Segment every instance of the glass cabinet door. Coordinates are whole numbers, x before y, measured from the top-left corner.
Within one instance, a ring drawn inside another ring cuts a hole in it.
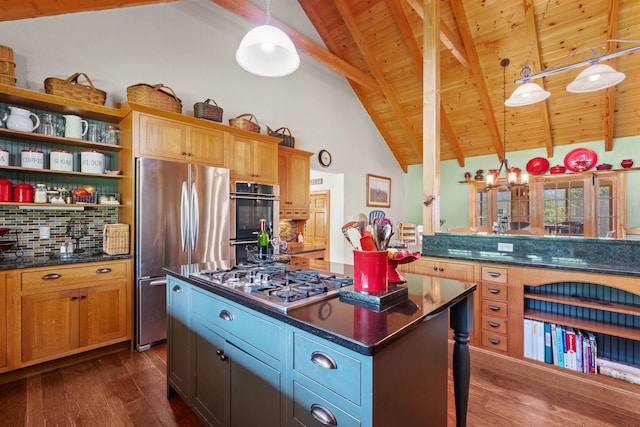
[[[544,227],[552,234],[557,234],[573,236],[584,235],[585,209],[585,195],[584,180],[577,181],[561,181],[546,183],[544,185],[544,210],[543,217]]]

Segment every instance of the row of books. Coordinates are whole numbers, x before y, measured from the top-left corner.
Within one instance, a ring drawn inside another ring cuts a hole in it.
[[[598,370],[597,345],[595,336],[592,332],[576,329],[566,326],[524,318],[524,357],[589,374],[597,374]]]

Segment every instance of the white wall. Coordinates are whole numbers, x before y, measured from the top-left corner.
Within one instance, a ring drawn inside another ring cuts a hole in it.
[[[402,218],[404,214],[403,172],[346,80],[339,75],[301,53],[301,67],[293,75],[273,79],[254,76],[241,69],[235,62],[235,51],[241,39],[253,25],[207,0],[187,0],[178,2],[5,22],[0,22],[0,43],[12,47],[16,56],[18,86],[42,92],[45,77],[66,77],[78,71],[88,74],[97,88],[107,91],[107,106],[117,106],[126,101],[126,87],[139,83],[163,83],[171,87],[182,100],[184,114],[193,115],[193,104],[212,97],[224,110],[223,123],[243,113],[253,113],[257,118],[265,134],[267,125],[273,129],[283,126],[289,127],[296,139],[296,148],[316,152],[325,148],[332,153],[333,163],[329,169],[321,169],[315,155],[311,161],[312,169],[344,176],[344,189],[334,189],[343,199],[344,209],[342,218],[332,218],[332,228],[339,227],[350,217],[372,210],[366,206],[366,173],[387,176],[392,179],[391,208],[386,210],[391,218]],[[319,39],[298,3],[292,0],[271,0],[271,14],[310,38]]]

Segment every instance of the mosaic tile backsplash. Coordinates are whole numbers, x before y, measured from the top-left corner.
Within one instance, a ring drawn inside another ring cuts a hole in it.
[[[118,208],[88,208],[83,211],[44,211],[22,210],[15,206],[1,206],[0,227],[7,227],[12,230],[0,239],[5,240],[18,240],[18,245],[11,249],[0,254],[0,262],[14,259],[18,253],[15,248],[19,248],[23,256],[35,257],[46,256],[59,253],[60,244],[71,241],[70,237],[66,236],[67,224],[71,219],[87,221],[87,235],[79,240],[80,248],[86,250],[101,250],[103,241],[102,234],[103,224],[118,223]],[[40,239],[40,227],[49,227],[49,238]]]

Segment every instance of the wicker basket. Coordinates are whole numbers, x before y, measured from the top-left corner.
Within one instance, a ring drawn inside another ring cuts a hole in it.
[[[99,105],[104,105],[106,98],[106,92],[95,88],[89,77],[84,73],[75,73],[66,79],[62,79],[50,77],[45,79],[44,84],[45,92],[49,94]],[[88,84],[82,84],[78,83],[78,77],[83,76]]]
[[[295,139],[292,135],[290,130],[286,127],[282,127],[274,131],[267,126],[267,131],[268,135],[283,139],[282,140],[279,145],[285,146],[287,147],[294,148],[295,144]]]
[[[15,63],[10,61],[0,60],[0,74],[6,76],[15,77]]]
[[[127,254],[129,253],[129,242],[130,238],[129,233],[129,225],[125,224],[105,224],[103,227],[103,252],[104,252],[110,255]]]
[[[161,84],[151,85],[142,83],[127,87],[127,97],[128,101],[163,110],[178,113],[182,113],[182,105],[181,101],[170,87]]]
[[[1,45],[0,46],[0,60],[8,61],[10,62],[14,62],[14,54],[13,49],[7,46]]]
[[[16,78],[12,77],[13,76],[0,75],[0,84],[12,86],[15,86],[16,84]]]
[[[260,127],[258,123],[257,118],[252,114],[243,114],[233,119],[229,119],[230,126],[241,129],[253,132],[260,133]],[[249,116],[249,119],[244,118]]]
[[[211,99],[207,99],[206,101],[194,104],[194,117],[198,118],[202,118],[218,122],[222,122],[223,110],[221,107],[219,107],[215,101]],[[210,102],[214,102],[212,103],[216,105],[211,105]]]

